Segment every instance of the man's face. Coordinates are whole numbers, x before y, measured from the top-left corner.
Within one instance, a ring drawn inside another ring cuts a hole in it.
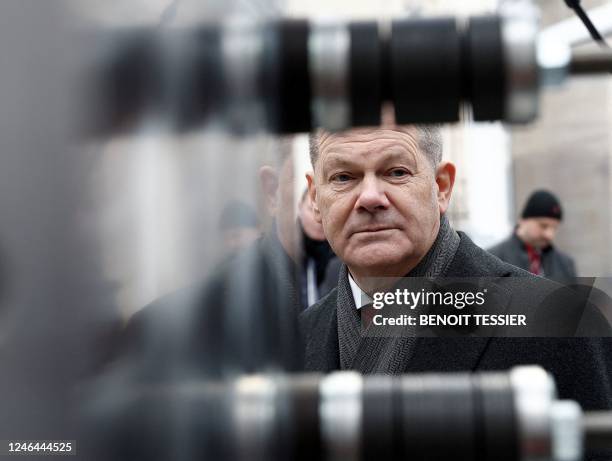
[[[538,249],[543,249],[551,245],[553,242],[560,223],[557,219],[545,217],[538,217],[534,218],[520,219],[518,233],[524,242]]]
[[[309,187],[317,219],[322,222],[325,233],[334,251],[349,267],[352,273],[356,271],[366,276],[389,275],[404,275],[419,262],[433,244],[438,232],[441,211],[439,192],[436,182],[436,172],[430,162],[419,150],[416,129],[363,129],[343,133],[323,135],[319,147],[319,155],[313,176],[309,176]]]

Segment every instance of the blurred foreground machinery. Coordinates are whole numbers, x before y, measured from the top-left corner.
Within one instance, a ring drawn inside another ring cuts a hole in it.
[[[587,451],[610,447],[610,414],[584,414],[574,403],[556,401],[553,382],[542,370],[518,369],[509,373],[383,377],[338,373],[327,376],[279,374],[245,375],[226,380],[189,381],[154,384],[126,379],[109,387],[104,375],[79,405],[71,405],[86,359],[79,354],[96,324],[89,317],[107,310],[113,296],[94,266],[100,259],[89,239],[82,239],[80,210],[91,206],[87,193],[92,169],[89,157],[67,150],[74,103],[84,102],[94,133],[111,134],[141,126],[144,120],[159,119],[176,130],[221,128],[233,133],[267,130],[278,133],[305,132],[320,126],[333,130],[380,123],[381,107],[386,101],[394,105],[397,123],[456,122],[467,108],[475,119],[525,123],[536,117],[539,88],[562,81],[568,73],[605,72],[610,69],[611,55],[604,51],[593,56],[572,56],[568,49],[555,54],[537,40],[537,16],[531,8],[512,8],[498,16],[473,17],[464,22],[451,18],[397,20],[390,23],[281,21],[269,23],[235,22],[202,25],[191,29],[145,29],[103,30],[81,41],[56,31],[48,15],[65,13],[44,2],[1,2],[3,57],[2,94],[5,99],[2,128],[3,247],[12,249],[5,261],[21,263],[9,273],[20,279],[7,291],[19,322],[3,347],[3,408],[1,421],[4,434],[67,434],[75,423],[85,432],[78,440],[83,459],[198,459],[215,460],[346,459],[577,460]],[[89,74],[81,102],[63,62],[79,69],[85,55]],[[36,51],[33,59],[23,59],[22,50]],[[72,46],[87,52],[74,54]]]
[[[131,129],[138,120],[159,116],[175,130],[221,127],[235,134],[259,130],[281,133],[307,132],[317,127],[335,130],[381,123],[381,107],[392,102],[399,124],[455,122],[468,111],[475,121],[531,122],[538,114],[538,95],[543,86],[561,83],[570,74],[606,72],[612,70],[612,55],[607,51],[589,55],[573,55],[560,44],[538,42],[537,13],[527,2],[515,2],[499,15],[474,17],[464,22],[451,18],[397,20],[386,24],[374,22],[312,22],[296,20],[267,23],[237,22],[204,25],[192,30],[121,30],[105,40],[95,54],[94,87],[104,104],[93,127],[101,134]],[[541,369],[527,366],[506,373],[363,376],[346,371],[329,375],[249,374],[225,381],[183,382],[149,387],[119,386],[113,394],[93,398],[86,414],[97,436],[92,450],[111,459],[312,460],[397,460],[401,459],[510,461],[529,460],[579,461],[588,452],[612,448],[612,414],[583,412],[576,402],[556,400],[554,381]]]
[[[536,460],[579,461],[587,454],[612,448],[612,412],[583,413],[577,402],[557,400],[554,380],[540,367],[518,367],[510,371],[472,374],[421,374],[398,376],[362,376],[353,372],[338,372],[327,375],[246,375],[227,382],[182,383],[154,388],[121,388],[110,401],[99,401],[90,407],[89,420],[99,440],[92,450],[103,459],[156,460],[181,458],[215,460],[380,460],[462,460],[519,461]]]
[[[606,49],[596,53],[572,55],[568,45],[538,38],[538,12],[529,1],[507,2],[499,15],[472,17],[463,21],[451,17],[402,19],[385,23],[369,22],[282,20],[266,23],[231,21],[221,24],[204,24],[191,30],[127,29],[111,34],[96,51],[95,83],[104,108],[94,126],[102,132],[127,130],[136,121],[146,116],[162,116],[173,128],[181,130],[205,127],[226,127],[235,133],[258,129],[281,133],[307,132],[319,126],[334,131],[359,126],[380,124],[381,106],[388,102],[394,105],[396,121],[401,124],[454,122],[469,112],[475,121],[531,122],[537,116],[539,93],[543,86],[560,84],[571,74],[612,72],[612,52]]]
[[[381,107],[392,102],[398,124],[457,122],[468,111],[475,121],[531,122],[538,114],[538,95],[543,86],[561,84],[568,75],[612,71],[612,54],[608,51],[576,56],[561,44],[538,41],[537,13],[528,2],[511,2],[501,15],[474,17],[464,21],[448,18],[395,20],[390,23],[279,21],[269,23],[235,22],[202,25],[191,30],[121,30],[96,45],[92,82],[102,108],[92,126],[100,134],[129,130],[145,118],[160,118],[175,130],[228,128],[230,133],[246,133],[259,130],[280,133],[308,132],[317,127],[336,130],[381,123]],[[592,451],[612,449],[612,413],[584,413],[575,401],[557,401],[554,382],[542,369],[527,367],[505,373],[362,376],[349,372],[320,375],[263,374],[238,376],[234,380],[172,383],[162,386],[114,386],[112,395],[92,397],[83,426],[96,436],[91,450],[105,459],[314,460],[476,460],[515,461],[540,460],[577,461]]]

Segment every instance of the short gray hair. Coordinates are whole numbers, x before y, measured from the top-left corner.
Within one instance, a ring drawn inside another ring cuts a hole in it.
[[[443,142],[440,125],[428,125],[420,124],[414,126],[418,132],[418,143],[420,151],[428,158],[434,168],[441,162],[443,151]],[[319,155],[319,145],[321,136],[326,132],[321,129],[309,134],[309,144],[310,158],[313,169]]]

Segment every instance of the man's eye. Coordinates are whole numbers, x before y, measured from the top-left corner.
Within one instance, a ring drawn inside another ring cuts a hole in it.
[[[352,179],[350,175],[344,173],[340,173],[333,176],[332,175],[331,181],[334,182],[339,182],[341,183],[349,181]]]
[[[400,178],[405,176],[409,174],[408,170],[396,168],[398,169],[393,169],[388,172],[389,176],[397,178]]]

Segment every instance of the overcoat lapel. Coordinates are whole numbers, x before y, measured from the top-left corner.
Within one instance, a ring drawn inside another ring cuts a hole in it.
[[[500,327],[480,327],[472,336],[450,337],[421,337],[417,338],[411,358],[406,364],[404,372],[443,371],[454,371],[475,370],[491,339],[504,333]],[[486,282],[488,301],[480,312],[493,315],[500,315],[506,313],[511,302],[512,293],[500,285],[493,279],[486,278]]]
[[[306,328],[306,338],[305,369],[309,370],[326,372],[340,369],[338,339],[338,330],[336,312],[336,290],[333,290],[327,298],[325,303],[319,306],[317,314],[310,319]]]

